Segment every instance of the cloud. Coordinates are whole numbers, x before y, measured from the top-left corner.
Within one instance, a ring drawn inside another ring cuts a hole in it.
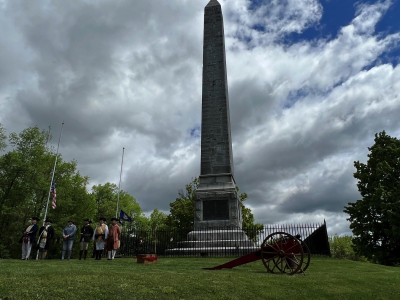
[[[57,137],[61,123],[65,121],[64,134],[60,150],[65,160],[77,159],[80,172],[91,177],[91,184],[118,182],[122,148],[125,152],[122,188],[135,196],[145,212],[158,208],[166,212],[182,188],[200,173],[201,74],[202,62],[203,10],[208,1],[105,1],[47,1],[37,2],[3,1],[0,7],[0,26],[5,29],[0,39],[0,120],[9,132],[17,132],[28,126],[52,127],[53,135]],[[384,130],[390,135],[399,136],[400,128],[397,121],[400,110],[399,94],[400,67],[381,63],[380,58],[398,48],[400,32],[376,32],[376,24],[384,17],[392,2],[359,3],[352,21],[341,28],[336,36],[291,41],[290,35],[320,26],[324,8],[318,0],[264,1],[257,5],[249,0],[220,1],[223,5],[235,175],[235,179],[241,190],[249,194],[248,204],[253,210],[257,222],[318,222],[326,218],[329,233],[350,233],[342,205],[360,198],[353,176],[353,160],[366,161],[367,147],[372,145],[375,133]]]
[[[235,0],[226,2],[227,15],[231,23],[229,23],[228,35],[247,42],[249,47],[261,44],[267,44],[281,39],[289,33],[301,33],[311,26],[317,25],[322,16],[323,10],[322,5],[316,0],[305,0],[263,1],[260,5],[256,5],[250,1]]]

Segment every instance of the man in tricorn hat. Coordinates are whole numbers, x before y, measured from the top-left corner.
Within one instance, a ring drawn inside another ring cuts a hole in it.
[[[35,243],[36,235],[38,228],[37,221],[40,220],[36,217],[32,217],[31,220],[31,224],[26,227],[23,232],[23,235],[20,240],[20,243],[22,243],[22,260],[28,260],[31,252],[32,243],[33,244]]]
[[[109,233],[106,244],[106,248],[108,252],[108,260],[113,260],[115,256],[116,251],[119,247],[120,243],[121,231],[120,227],[117,224],[118,219],[116,218],[111,218],[112,224],[109,228]]]
[[[96,245],[96,256],[95,260],[101,260],[101,256],[104,248],[105,240],[107,239],[108,235],[108,228],[105,223],[107,219],[103,218],[100,218],[100,224],[97,226],[93,235],[93,239]]]
[[[61,260],[64,260],[65,254],[68,248],[68,260],[70,260],[72,251],[72,247],[75,239],[75,236],[77,229],[72,218],[68,220],[68,225],[64,228],[63,233],[63,247],[62,256]]]
[[[81,232],[80,245],[80,249],[79,260],[81,260],[83,251],[84,253],[84,260],[86,260],[88,250],[88,246],[90,242],[90,240],[93,235],[94,231],[91,225],[89,225],[93,222],[88,219],[84,219],[85,225],[82,227]]]
[[[51,225],[51,220],[48,218],[46,218],[44,226],[41,227],[39,231],[38,246],[37,246],[39,250],[39,255],[38,259],[41,260],[45,259],[47,252],[54,237],[54,230],[52,226]]]

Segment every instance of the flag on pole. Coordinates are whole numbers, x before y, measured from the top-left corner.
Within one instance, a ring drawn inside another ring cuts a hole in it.
[[[120,211],[120,219],[121,219],[128,222],[132,222],[132,218],[128,216],[125,212],[123,212],[122,208]]]
[[[52,207],[54,210],[56,207],[56,187],[55,180],[53,179],[51,187],[51,189],[50,193],[53,194]]]

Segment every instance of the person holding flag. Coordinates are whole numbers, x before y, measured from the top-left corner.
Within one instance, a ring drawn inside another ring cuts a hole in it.
[[[38,230],[38,227],[37,222],[40,220],[36,217],[32,217],[31,222],[31,224],[24,229],[23,234],[19,242],[22,243],[22,260],[28,260],[31,252],[32,244],[34,244],[36,239],[36,234]]]
[[[105,240],[107,239],[108,235],[108,228],[105,223],[107,219],[103,218],[100,218],[100,223],[96,228],[93,235],[93,239],[96,245],[96,256],[95,260],[101,260],[101,256],[104,248]]]
[[[113,260],[115,256],[117,248],[118,249],[119,249],[120,243],[121,234],[121,230],[119,226],[117,224],[118,219],[116,218],[111,218],[112,224],[109,228],[109,234],[106,243],[106,248],[108,252],[108,260]]]
[[[44,260],[47,254],[47,252],[50,246],[50,244],[53,239],[55,234],[54,231],[53,227],[51,225],[51,221],[48,217],[43,224],[45,225],[40,228],[39,233],[38,243],[37,247],[39,251],[39,255],[38,259],[40,260]]]

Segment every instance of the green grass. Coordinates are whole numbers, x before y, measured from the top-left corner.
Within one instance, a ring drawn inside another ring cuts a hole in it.
[[[52,260],[38,261],[0,260],[0,299],[160,299],[313,299],[400,299],[400,268],[389,267],[367,263],[318,257],[312,257],[310,266],[305,275],[288,276],[267,273],[261,261],[258,261],[232,269],[213,271],[202,270],[203,267],[212,267],[231,260],[228,258],[162,258],[154,265],[137,264],[134,258],[95,261],[91,259],[84,261],[73,260],[69,261]]]

